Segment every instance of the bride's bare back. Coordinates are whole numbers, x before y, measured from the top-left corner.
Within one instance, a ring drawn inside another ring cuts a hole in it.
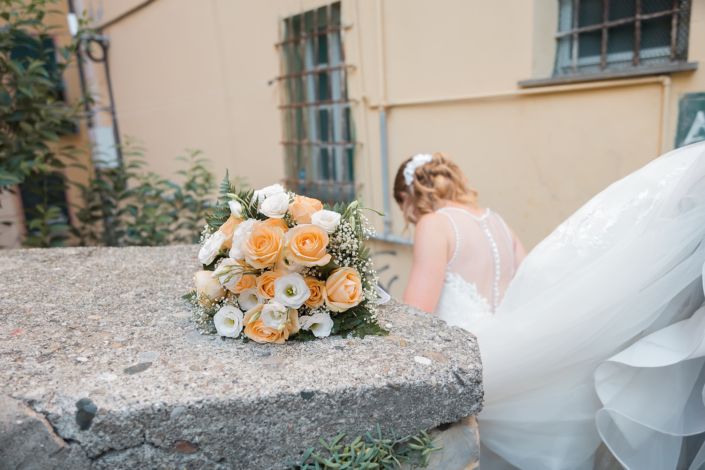
[[[444,207],[422,217],[417,225],[414,247],[414,257],[408,285],[404,297],[405,302],[427,311],[440,313],[450,294],[466,302],[468,313],[493,312],[499,304],[524,255],[524,249],[502,218],[496,213],[488,209],[480,210],[447,203]],[[450,322],[459,326],[468,325],[467,319],[454,319]]]

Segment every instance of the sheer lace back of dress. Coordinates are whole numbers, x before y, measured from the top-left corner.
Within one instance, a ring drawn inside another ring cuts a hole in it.
[[[447,265],[446,276],[446,286],[460,282],[464,282],[468,291],[476,291],[485,301],[491,312],[494,312],[500,303],[508,285],[514,276],[516,268],[514,241],[508,226],[499,215],[488,209],[480,216],[462,208],[446,207],[436,211],[447,217],[455,233],[453,250],[453,254]]]

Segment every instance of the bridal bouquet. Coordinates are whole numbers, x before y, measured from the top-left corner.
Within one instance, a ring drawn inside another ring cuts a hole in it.
[[[303,340],[326,337],[332,334],[364,336],[368,334],[387,334],[376,322],[376,307],[378,302],[377,277],[364,242],[371,235],[372,230],[358,201],[326,208],[319,200],[288,192],[280,185],[276,184],[254,191],[234,191],[226,175],[221,187],[221,196],[204,229],[198,259],[204,268],[194,274],[195,290],[185,296],[193,307],[194,319],[203,332],[234,338],[240,337],[262,343],[282,343],[292,339]]]

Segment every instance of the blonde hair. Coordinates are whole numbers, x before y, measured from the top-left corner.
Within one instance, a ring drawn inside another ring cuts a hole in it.
[[[444,202],[449,201],[475,206],[477,202],[478,192],[469,187],[465,176],[459,166],[445,154],[441,152],[437,152],[432,155],[431,161],[420,166],[415,170],[411,184],[407,185],[404,176],[404,170],[406,166],[413,157],[406,159],[400,166],[397,172],[394,183],[394,198],[401,208],[407,222],[415,224],[422,215],[433,212],[443,206]]]

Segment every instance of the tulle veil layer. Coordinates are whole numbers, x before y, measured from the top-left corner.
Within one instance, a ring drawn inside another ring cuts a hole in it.
[[[521,469],[592,469],[594,453],[602,441],[625,467],[633,469],[696,469],[705,464],[705,447],[701,447],[705,428],[705,308],[703,304],[703,267],[705,263],[705,142],[672,151],[605,189],[570,217],[530,253],[509,287],[497,313],[472,330],[477,335],[484,364],[485,407],[479,418],[482,444],[488,451],[480,466],[485,470],[499,466],[490,453]]]

